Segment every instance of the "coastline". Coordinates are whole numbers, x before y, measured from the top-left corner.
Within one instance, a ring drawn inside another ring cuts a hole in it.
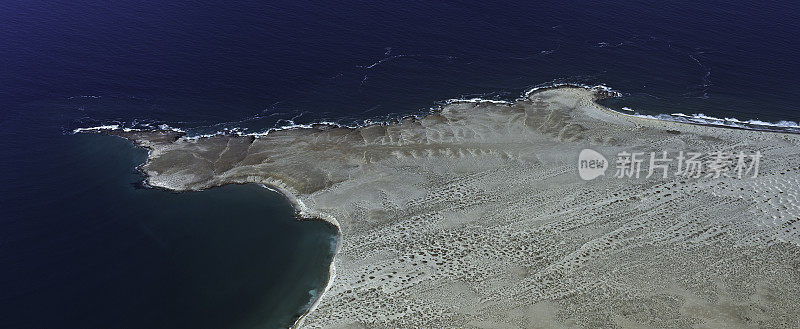
[[[282,187],[278,184],[270,184],[262,183],[261,186],[276,192],[284,196],[293,206],[301,220],[320,220],[330,224],[336,228],[337,234],[336,248],[332,252],[331,261],[329,265],[328,278],[322,292],[318,294],[309,307],[301,316],[297,318],[289,328],[300,328],[306,316],[314,311],[314,309],[318,306],[319,302],[330,289],[336,276],[336,270],[335,266],[336,258],[341,247],[342,237],[341,227],[333,216],[320,213],[315,214],[297,198],[289,188]]]
[[[307,204],[311,199],[303,200],[303,196],[324,194],[329,200],[336,200],[337,191],[345,188],[350,184],[365,184],[363,180],[370,178],[369,173],[362,180],[350,178],[365,174],[354,175],[353,171],[357,168],[371,168],[372,164],[413,163],[432,161],[439,161],[432,157],[422,158],[418,151],[413,149],[401,154],[391,153],[397,160],[387,154],[379,153],[368,156],[370,149],[364,149],[363,159],[357,167],[351,168],[335,169],[362,156],[350,156],[341,160],[338,152],[330,153],[306,150],[294,152],[313,154],[318,153],[322,163],[307,164],[305,158],[296,158],[280,159],[290,165],[271,166],[255,170],[248,165],[243,167],[225,166],[231,174],[221,177],[213,175],[196,182],[197,177],[170,176],[171,172],[196,172],[205,165],[201,163],[189,162],[178,162],[178,171],[170,169],[175,160],[170,160],[168,165],[151,163],[153,159],[159,159],[162,155],[195,150],[197,143],[203,143],[204,147],[219,148],[222,144],[227,151],[234,143],[268,143],[259,146],[258,150],[273,152],[277,156],[286,157],[286,149],[273,149],[278,146],[264,139],[275,139],[276,143],[291,140],[313,138],[314,141],[323,141],[327,143],[351,143],[355,141],[351,135],[357,133],[367,141],[368,132],[375,130],[384,131],[375,141],[383,140],[389,142],[392,147],[401,148],[408,144],[401,137],[406,133],[400,133],[396,138],[392,129],[420,129],[441,122],[452,126],[453,120],[484,120],[477,117],[480,113],[474,113],[474,107],[480,107],[489,113],[498,113],[497,115],[516,115],[515,103],[520,102],[530,102],[526,98],[513,103],[472,99],[470,100],[455,100],[425,116],[420,117],[408,116],[390,123],[373,123],[358,127],[344,127],[327,124],[314,124],[307,127],[293,127],[285,129],[273,130],[257,136],[244,134],[217,135],[198,137],[186,137],[174,131],[168,132],[152,132],[130,131],[117,132],[99,131],[122,136],[133,140],[152,151],[142,169],[148,178],[148,185],[175,191],[190,190],[200,190],[211,187],[229,184],[258,183],[277,190],[288,198],[300,216],[307,219],[312,218],[326,221],[337,227],[338,235],[337,247],[330,264],[329,279],[324,290],[312,304],[308,311],[299,318],[292,327],[302,327],[315,313],[332,292],[337,277],[337,269],[335,265],[341,256],[343,245],[344,229],[353,232],[354,219],[350,219],[342,226],[336,214],[344,211],[328,201],[326,206],[320,207],[319,203],[324,201],[314,201],[312,205]],[[719,131],[717,127],[688,123],[684,125],[674,125],[679,122],[642,117],[618,112],[596,103],[597,98],[604,95],[594,89],[563,87],[543,88],[533,92],[525,92],[525,98],[535,94],[554,100],[557,111],[545,112],[547,120],[530,126],[535,128],[531,136],[544,145],[575,145],[576,141],[587,140],[597,143],[604,148],[619,147],[620,141],[614,138],[600,137],[604,134],[616,134],[619,139],[630,140],[626,135],[620,135],[615,126],[634,127],[652,126],[671,127],[690,134],[719,134],[729,136],[741,136],[731,132]],[[590,118],[610,127],[597,130],[600,136],[592,137],[586,136],[585,119],[576,122],[565,115]],[[576,110],[571,110],[572,114],[561,113],[560,107],[571,102],[570,96],[573,91],[582,95],[590,91],[593,99],[587,103],[576,102]],[[481,150],[480,155],[500,155],[504,162],[522,156],[510,151],[496,151],[490,150],[485,153]],[[328,179],[321,181],[316,181],[320,167],[328,164],[333,171],[324,172]],[[745,134],[770,134],[770,132],[740,130]],[[453,158],[452,152],[448,149],[448,153],[437,151],[446,158]],[[325,316],[329,316],[332,311],[329,304],[325,309]],[[458,149],[456,158],[462,158],[465,151]],[[254,162],[250,160],[229,160],[233,163]],[[344,281],[350,283],[352,273],[348,272]],[[603,112],[612,116],[605,118],[595,116]],[[162,176],[167,180],[160,180],[154,183],[150,180]],[[585,112],[590,108],[599,109],[600,112]],[[538,109],[533,112],[534,118],[541,114]],[[252,146],[247,146],[247,153],[243,154],[247,158]],[[485,131],[480,134],[497,134],[492,131]],[[274,177],[288,177],[288,182]],[[227,152],[223,151],[214,157],[221,157]],[[453,132],[457,142],[460,133]],[[359,145],[355,154],[362,152]],[[345,170],[346,175],[334,170]],[[529,113],[525,123],[532,118]],[[376,142],[376,147],[386,142]],[[269,156],[271,162],[278,158]],[[335,294],[341,295],[340,288]],[[335,210],[333,213],[324,209]],[[498,161],[493,158],[490,163]],[[384,193],[390,192],[380,189]]]
[[[324,127],[358,129],[374,125],[389,125],[408,119],[420,119],[428,115],[436,113],[449,104],[458,103],[487,103],[503,105],[510,105],[518,101],[523,100],[533,93],[548,90],[555,90],[561,88],[579,88],[593,91],[597,93],[598,99],[624,97],[623,93],[603,84],[595,85],[589,85],[565,82],[544,84],[529,88],[514,100],[498,100],[479,98],[462,99],[458,98],[448,99],[420,114],[404,115],[384,121],[375,121],[367,120],[360,124],[345,124],[329,121],[322,121],[303,124],[296,124],[289,119],[289,125],[270,128],[261,132],[245,132],[240,128],[235,127],[201,135],[188,135],[187,130],[183,128],[173,127],[166,124],[160,124],[156,125],[146,124],[142,127],[126,127],[124,123],[103,124],[98,126],[73,128],[69,133],[99,133],[117,131],[129,133],[134,132],[160,131],[177,133],[182,137],[197,139],[219,136],[251,136],[255,137],[264,136],[273,132],[296,129],[312,129],[318,127]],[[656,115],[639,114],[634,110],[626,107],[619,111],[603,105],[597,104],[607,110],[626,116],[693,125],[700,125],[724,128],[777,132],[800,134],[800,123],[788,121],[768,122],[752,119],[742,120],[734,118],[720,118],[701,114],[663,113]]]
[[[328,277],[322,291],[309,301],[311,304],[292,324],[289,328],[300,328],[305,317],[315,309],[325,294],[330,288],[336,275],[335,266],[335,259],[341,247],[342,238],[342,234],[340,225],[333,216],[322,213],[315,212],[309,208],[296,196],[296,192],[284,184],[278,181],[270,181],[259,183],[233,183],[225,185],[242,185],[255,184],[277,193],[287,200],[295,211],[298,220],[321,221],[326,223],[336,228],[336,246],[331,252],[331,261],[328,268]],[[146,161],[136,166],[136,172],[144,177],[141,185],[147,188],[156,188],[175,193],[181,193],[186,191],[169,189],[163,187],[150,185],[147,180],[147,174],[142,168]],[[147,159],[151,156],[152,148],[145,144],[137,143],[127,137],[109,133],[109,135],[118,137],[128,142],[132,143],[134,147],[147,150]],[[118,129],[118,127],[112,127],[108,126],[96,129],[88,129],[83,132],[103,132],[106,128],[111,129]],[[168,130],[175,132],[180,132],[173,129]],[[127,134],[134,130],[127,130]]]

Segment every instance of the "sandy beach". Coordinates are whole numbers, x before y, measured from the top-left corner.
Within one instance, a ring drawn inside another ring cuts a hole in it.
[[[800,135],[703,126],[642,118],[613,112],[594,102],[605,92],[586,88],[562,87],[535,91],[512,103],[472,101],[454,102],[422,118],[408,117],[398,122],[349,128],[326,125],[275,131],[259,136],[221,135],[191,139],[173,131],[137,132],[110,131],[151,150],[146,163],[141,166],[149,185],[175,191],[201,190],[228,184],[258,183],[276,188],[290,199],[302,217],[326,220],[340,228],[341,240],[333,265],[335,275],[310,312],[295,325],[304,328],[335,328],[346,327],[507,328],[800,327],[800,238]],[[674,155],[681,152],[761,154],[757,177],[661,177],[614,177],[614,160],[622,152],[663,153]],[[578,154],[587,148],[606,156],[610,167],[603,176],[585,182],[578,174]]]

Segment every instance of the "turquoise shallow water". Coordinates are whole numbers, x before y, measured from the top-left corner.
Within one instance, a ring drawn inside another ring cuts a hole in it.
[[[256,185],[227,186],[200,192],[174,193],[137,186],[142,177],[133,169],[145,159],[146,152],[119,138],[99,135],[63,136],[59,168],[64,170],[52,178],[60,190],[43,190],[40,205],[28,210],[28,221],[18,221],[6,226],[21,232],[24,225],[29,235],[5,237],[2,259],[12,275],[2,282],[4,327],[159,328],[266,328],[289,327],[327,281],[328,269],[337,235],[335,228],[324,222],[298,220],[288,202],[280,194]],[[69,191],[62,187],[69,183],[74,183]],[[66,218],[51,215],[65,213]]]

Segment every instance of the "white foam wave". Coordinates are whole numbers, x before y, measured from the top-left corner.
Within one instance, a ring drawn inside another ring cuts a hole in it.
[[[161,130],[168,130],[181,133],[185,133],[186,131],[182,129],[174,127],[172,127],[166,124],[161,124],[157,127]]]
[[[151,124],[147,123],[140,124],[133,124],[139,127],[126,127],[120,124],[109,124],[90,127],[83,127],[72,130],[73,134],[89,132],[96,132],[107,131],[120,130],[125,132],[140,131],[149,130],[153,130],[154,128]],[[157,126],[157,130],[166,131],[172,131],[182,133],[186,133],[186,131],[182,129],[175,127],[170,126],[166,124],[161,124]]]
[[[792,121],[784,120],[776,122],[769,122],[755,119],[747,120],[741,120],[734,118],[721,118],[710,116],[703,114],[690,114],[678,113],[650,115],[636,113],[634,114],[629,114],[618,112],[620,114],[651,119],[692,124],[707,125],[765,131],[787,132],[800,133],[800,123]]]
[[[605,93],[612,97],[621,97],[624,95],[622,93],[602,84],[594,85],[588,85],[579,83],[565,82],[552,82],[546,84],[540,85],[533,88],[524,93],[524,98],[528,98],[532,94],[538,91],[548,89],[563,87],[572,87],[583,88],[591,90]]]
[[[719,118],[702,114],[696,114],[688,115],[680,113],[673,113],[672,116],[677,116],[685,118],[689,120],[693,120],[706,123],[717,123],[723,125],[735,125],[747,127],[748,126],[757,126],[783,128],[793,128],[800,129],[800,123],[792,121],[784,120],[776,122],[769,122],[755,119],[745,120],[741,120],[734,118]]]
[[[446,101],[445,100],[445,104],[460,103],[482,103],[505,104],[514,104],[511,101],[497,100],[478,98],[473,98],[469,99],[450,99]]]
[[[104,125],[92,127],[82,128],[77,128],[72,131],[73,134],[81,133],[86,132],[94,132],[107,131],[120,130],[126,132],[136,131],[140,131],[143,129],[136,128],[122,127],[116,123],[111,125]]]
[[[103,125],[99,126],[82,128],[78,128],[73,130],[73,133],[90,132],[102,131],[105,130],[116,130],[120,129],[120,125],[116,124],[112,125]]]
[[[622,97],[622,93],[602,84],[596,85],[589,85],[567,82],[552,82],[536,86],[524,92],[522,96],[512,101],[508,100],[487,99],[478,97],[472,98],[456,98],[447,100],[434,107],[429,108],[427,112],[379,121],[365,120],[361,123],[347,124],[329,121],[324,121],[302,124],[295,123],[296,117],[289,120],[284,120],[287,124],[257,132],[247,132],[245,128],[227,128],[211,133],[188,136],[183,138],[194,140],[223,135],[252,136],[257,137],[264,136],[277,131],[297,129],[308,129],[323,126],[354,129],[370,125],[385,125],[395,121],[411,118],[420,119],[429,114],[438,111],[444,106],[455,103],[485,103],[510,105],[517,101],[528,99],[531,94],[541,90],[563,87],[576,87],[600,92],[609,97]],[[800,123],[786,120],[775,122],[768,122],[754,119],[748,120],[741,120],[734,118],[719,118],[702,114],[686,114],[680,113],[649,115],[639,113],[628,107],[621,107],[622,111],[631,113],[616,112],[622,115],[693,124],[709,125],[756,130],[778,131],[800,133]],[[111,124],[100,126],[74,129],[72,133],[95,132],[107,130],[137,131],[144,130],[139,128],[126,128],[119,124]],[[187,134],[186,130],[164,124],[159,124],[156,129],[167,130]],[[139,124],[141,126],[152,129],[152,125],[146,124]]]

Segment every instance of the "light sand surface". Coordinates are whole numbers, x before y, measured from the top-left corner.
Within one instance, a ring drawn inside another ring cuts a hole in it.
[[[457,102],[420,119],[407,118],[398,123],[352,129],[326,126],[276,131],[263,136],[218,136],[195,139],[176,136],[173,132],[119,133],[152,150],[143,169],[150,185],[177,191],[196,190],[234,183],[265,183],[287,194],[303,216],[326,219],[341,228],[341,243],[334,261],[335,275],[327,290],[297,327],[341,327],[606,328],[696,327],[711,328],[800,327],[800,141],[798,135],[709,127],[631,117],[606,110],[594,102],[598,91],[565,87],[534,92],[512,104]],[[607,175],[588,182],[580,179],[577,172],[579,151],[588,147],[612,158],[619,152],[702,151],[761,152],[760,174],[755,178],[714,178],[618,179]]]

